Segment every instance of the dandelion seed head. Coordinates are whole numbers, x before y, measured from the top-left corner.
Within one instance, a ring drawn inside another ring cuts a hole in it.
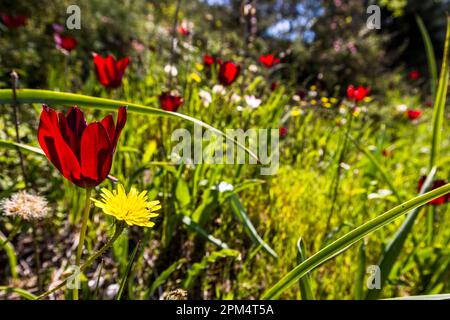
[[[23,190],[13,194],[10,198],[2,200],[0,203],[0,207],[6,216],[17,216],[22,218],[27,221],[38,220],[42,219],[48,215],[49,209],[47,200],[43,196],[31,194]]]

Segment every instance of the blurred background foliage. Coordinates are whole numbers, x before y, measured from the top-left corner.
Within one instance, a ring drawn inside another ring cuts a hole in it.
[[[286,1],[272,0],[245,1],[231,0],[196,0],[181,2],[178,20],[192,23],[192,43],[199,52],[231,57],[238,55],[255,59],[261,54],[269,52],[278,53],[289,66],[281,65],[280,78],[295,82],[300,86],[307,84],[320,84],[329,90],[341,92],[349,82],[369,83],[374,91],[383,91],[392,86],[402,85],[395,73],[416,69],[426,74],[428,70],[422,40],[414,16],[418,14],[423,17],[437,52],[441,52],[445,27],[445,12],[449,5],[449,0],[406,0],[384,1],[339,0],[327,1],[305,0]],[[81,78],[86,80],[88,76],[91,52],[112,53],[119,57],[136,54],[132,44],[134,40],[157,52],[161,64],[166,63],[170,48],[170,37],[177,1],[161,1],[129,0],[116,3],[105,0],[80,0],[75,2],[81,9],[81,30],[67,30],[68,34],[75,36],[79,44],[70,61],[78,65]],[[13,68],[18,69],[26,87],[46,87],[49,71],[58,59],[63,59],[53,44],[51,25],[56,22],[64,25],[67,16],[66,9],[74,1],[23,1],[5,0],[0,3],[0,12],[28,16],[27,32],[8,32],[4,26],[0,26],[0,51],[1,81],[7,88],[8,72]],[[380,30],[369,30],[366,25],[368,15],[365,10],[370,3],[380,5],[382,22]]]

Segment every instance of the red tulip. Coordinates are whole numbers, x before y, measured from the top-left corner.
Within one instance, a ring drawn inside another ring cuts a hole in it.
[[[25,26],[27,19],[27,17],[22,15],[14,16],[9,15],[5,14],[1,14],[1,18],[2,22],[7,28],[11,29],[18,28],[22,26]]]
[[[238,65],[231,61],[227,61],[220,64],[219,73],[218,77],[221,84],[225,86],[229,86],[230,85],[235,81],[239,74],[240,70],[240,65]]]
[[[288,133],[288,129],[286,127],[282,127],[280,128],[279,129],[279,136],[282,138],[286,137],[287,133]]]
[[[350,85],[347,89],[347,96],[349,100],[352,100],[356,102],[362,101],[368,94],[370,91],[370,89],[362,86],[360,86],[357,88],[356,88],[352,85]]]
[[[109,88],[115,88],[119,87],[122,83],[122,79],[126,69],[129,63],[129,59],[130,58],[126,57],[118,61],[111,55],[109,55],[105,58],[95,53],[93,53],[95,67],[97,76],[99,81],[104,87]]]
[[[57,114],[54,110],[43,104],[43,109],[40,118],[38,133],[38,140],[40,145],[47,157],[52,163],[61,173],[64,177],[76,185],[83,188],[96,186],[106,179],[110,171],[113,157],[118,140],[122,130],[125,125],[127,116],[126,107],[119,107],[117,122],[115,125],[112,115],[108,115],[100,122],[94,122],[88,125],[81,110],[77,107],[70,108],[66,116],[62,113]]]
[[[55,32],[53,36],[54,37],[54,41],[57,48],[58,49],[65,54],[71,53],[70,52],[74,49],[75,49],[77,45],[77,41],[74,37],[62,35],[62,34]]]
[[[413,81],[418,79],[421,75],[419,71],[415,70],[414,70],[410,72],[409,72],[408,76],[410,80],[414,80]]]
[[[259,60],[265,67],[270,68],[279,63],[280,61],[280,59],[271,54],[266,54],[268,55],[261,55],[259,58]]]
[[[210,66],[214,64],[215,62],[215,58],[213,56],[205,54],[203,57],[203,60],[205,65]]]
[[[422,111],[420,110],[416,110],[411,109],[407,110],[407,115],[410,120],[414,120],[418,119],[422,115]]]
[[[160,104],[162,109],[166,111],[175,112],[178,110],[178,109],[184,102],[182,98],[178,96],[172,94],[168,92],[164,92],[166,93],[162,93],[159,97]]]
[[[450,193],[446,195],[442,196],[431,201],[427,203],[429,204],[436,205],[441,205],[449,201],[450,199]],[[434,180],[432,183],[430,190],[433,190],[442,186],[446,185],[448,182],[445,180]],[[423,185],[426,179],[426,176],[422,176],[419,181],[418,185],[417,192],[419,192]]]
[[[271,85],[271,91],[274,91],[281,86],[280,85],[278,82],[273,82]]]

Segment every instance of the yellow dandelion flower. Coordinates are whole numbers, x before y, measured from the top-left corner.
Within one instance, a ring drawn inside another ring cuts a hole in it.
[[[331,108],[332,106],[332,104],[328,102],[326,103],[325,103],[322,105],[326,108]]]
[[[316,91],[317,90],[317,86],[313,85],[311,85],[310,88],[311,91]]]
[[[197,63],[196,62],[195,67],[198,71],[202,71],[204,68],[203,64]]]
[[[296,117],[301,115],[301,111],[297,108],[291,110],[291,115],[292,117]]]
[[[322,104],[323,102],[324,104],[329,102],[329,99],[326,97],[322,97],[321,100]]]
[[[311,106],[312,105],[316,105],[317,103],[318,102],[314,99],[310,101]]]
[[[372,97],[368,97],[370,96],[364,98],[364,102],[366,102],[367,103],[372,101]]]
[[[135,188],[131,188],[131,189],[127,196],[123,185],[119,184],[116,190],[112,191],[112,192],[105,188],[101,188],[101,200],[92,199],[95,205],[103,210],[104,213],[115,217],[116,219],[125,221],[130,226],[134,225],[146,227],[154,227],[154,222],[150,221],[150,219],[159,215],[153,211],[159,210],[161,206],[159,201],[148,201],[147,195],[147,191],[138,192]]]
[[[191,73],[189,77],[190,80],[199,83],[201,82],[201,78],[198,74],[194,72],[195,73]]]
[[[330,102],[333,104],[337,103],[338,101],[335,97],[331,97],[333,98],[330,98]]]

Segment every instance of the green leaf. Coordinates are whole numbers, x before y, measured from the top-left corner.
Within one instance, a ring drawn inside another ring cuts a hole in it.
[[[5,149],[15,150],[18,148],[22,151],[34,153],[40,155],[45,155],[45,154],[41,148],[31,146],[24,144],[13,142],[12,141],[0,140],[0,147],[4,148]]]
[[[388,278],[391,271],[397,259],[400,254],[407,237],[409,234],[420,211],[420,207],[411,211],[396,233],[391,241],[387,246],[385,251],[378,264],[380,268],[381,289],[372,289],[367,292],[366,299],[372,300],[377,299],[380,295],[384,284]],[[429,172],[419,193],[421,195],[430,187],[434,178],[437,169],[435,168]]]
[[[17,258],[13,246],[7,237],[0,231],[0,241],[1,247],[0,245],[0,250],[4,249],[8,258],[10,269],[11,275],[13,279],[17,279],[18,278],[17,267]]]
[[[309,273],[304,276],[305,277],[300,278],[299,282],[301,294],[303,300],[315,300],[313,292],[311,288],[311,277]],[[305,261],[306,259],[306,248],[302,237],[300,237],[297,242],[297,263],[301,263]]]
[[[219,130],[197,119],[181,113],[165,111],[154,107],[150,107],[138,104],[123,101],[100,98],[77,94],[60,92],[56,92],[48,90],[26,89],[19,89],[16,91],[17,97],[16,103],[20,104],[35,103],[42,103],[52,105],[61,105],[70,106],[75,105],[104,110],[115,111],[121,106],[128,106],[128,111],[147,115],[181,119],[186,120],[203,127],[227,139],[233,141],[239,147],[246,151],[250,156],[259,161],[257,155],[240,143]],[[0,89],[0,104],[10,104],[14,102],[12,89]]]
[[[238,218],[243,224],[246,231],[255,244],[260,245],[264,251],[273,257],[277,259],[279,257],[274,250],[260,237],[255,228],[250,220],[237,195],[233,194],[228,200],[230,203],[233,211]]]
[[[209,265],[215,262],[220,259],[227,258],[235,258],[239,257],[240,253],[238,251],[230,249],[223,249],[221,250],[212,252],[210,255],[203,257],[201,261],[193,264],[191,268],[189,269],[187,277],[183,283],[183,288],[187,290],[191,288],[194,283],[195,279],[199,276],[202,271],[206,269]]]
[[[416,15],[416,21],[420,30],[425,47],[428,65],[430,75],[431,79],[431,91],[433,98],[436,94],[437,74],[437,65],[433,45],[431,39],[422,19],[419,15]]]
[[[228,245],[219,239],[215,237],[210,234],[199,225],[193,221],[190,217],[183,215],[182,220],[183,223],[189,228],[197,233],[208,241],[219,247],[223,249],[229,249]]]
[[[363,299],[363,293],[364,285],[366,260],[366,248],[364,240],[362,240],[358,252],[358,267],[356,275],[355,288],[355,300],[359,300]]]
[[[362,239],[367,235],[395,220],[413,209],[421,206],[436,198],[444,195],[450,192],[450,183],[431,191],[423,195],[418,196],[406,202],[401,204],[373,219],[356,228],[335,241],[322,249],[312,256],[307,259],[292,270],[262,295],[261,299],[275,299],[284,291],[291,287],[297,281],[306,274],[347,249]]]
[[[159,275],[152,284],[150,288],[146,293],[145,295],[145,299],[147,299],[152,296],[159,286],[166,282],[166,281],[174,271],[176,271],[179,266],[185,263],[186,263],[186,259],[182,258],[172,264]]]
[[[425,295],[412,296],[393,298],[384,300],[450,300],[450,294],[448,293],[444,294]]]
[[[127,282],[127,280],[132,268],[136,254],[140,247],[141,243],[139,240],[133,251],[130,258],[129,257],[129,261],[127,265],[126,271],[122,278],[119,290],[116,297],[116,300],[120,300],[125,286]]]
[[[177,184],[175,190],[175,196],[179,203],[181,208],[183,208],[187,206],[191,201],[190,192],[187,184],[180,176],[177,181]]]
[[[37,296],[23,289],[17,288],[12,288],[5,286],[0,286],[0,291],[5,291],[9,293],[15,293],[24,298],[28,300],[36,300],[37,298]]]
[[[449,68],[448,63],[449,57],[450,35],[450,16],[447,19],[447,29],[445,41],[444,53],[442,62],[441,73],[439,81],[438,89],[436,95],[434,103],[433,122],[433,131],[431,153],[429,168],[435,167],[440,152],[441,144],[442,130],[444,119],[444,113],[449,80]]]
[[[449,79],[449,69],[448,65],[450,38],[450,17],[447,20],[447,30],[445,44],[444,53],[438,90],[436,96],[433,115],[433,132],[431,144],[431,151],[429,163],[430,172],[428,173],[427,178],[420,191],[420,194],[424,193],[430,186],[436,172],[436,166],[440,151],[442,131],[444,119],[444,115],[448,83]],[[402,250],[407,237],[410,233],[413,227],[415,221],[419,213],[419,209],[414,209],[408,216],[402,224],[387,247],[385,252],[379,263],[381,274],[381,290],[369,290],[366,297],[368,299],[376,299],[380,296],[383,286],[389,275]]]

